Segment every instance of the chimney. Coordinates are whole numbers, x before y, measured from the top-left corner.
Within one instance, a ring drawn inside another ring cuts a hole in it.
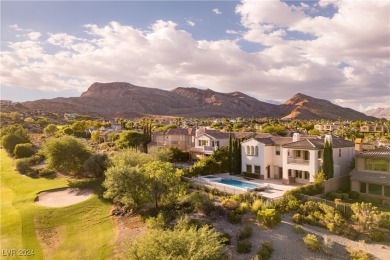
[[[300,140],[300,134],[298,133],[294,133],[293,136],[293,142],[301,141]]]
[[[356,138],[355,143],[355,153],[358,153],[363,152],[363,145],[362,138]]]
[[[329,142],[329,144],[332,144],[332,135],[325,135],[324,142],[324,143]]]

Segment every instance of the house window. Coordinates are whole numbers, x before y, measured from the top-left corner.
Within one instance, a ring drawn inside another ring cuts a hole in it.
[[[275,146],[275,153],[276,155],[280,155],[280,146]]]
[[[367,170],[384,171],[388,171],[388,161],[384,159],[366,159],[365,162],[365,169]]]
[[[383,159],[377,159],[375,160],[374,161],[373,170],[380,171],[387,171],[388,161]]]
[[[290,168],[288,171],[288,176],[291,177],[292,176],[292,172]]]
[[[210,142],[213,144],[210,146],[214,147],[215,146],[215,142],[214,141]]]
[[[254,172],[260,174],[261,173],[261,169],[260,166],[256,166],[255,164],[254,168]]]
[[[251,151],[250,149],[251,152],[252,157],[254,154],[254,148],[255,147],[251,146]]]
[[[339,157],[341,157],[341,149],[339,149]]]
[[[304,160],[309,160],[309,151],[304,151]]]
[[[390,197],[390,186],[384,186],[384,196],[389,197]]]
[[[304,177],[305,179],[309,179],[310,177],[310,176],[309,172],[305,171],[304,173]]]
[[[361,182],[360,183],[360,193],[367,193],[366,184],[367,183]]]
[[[382,194],[382,186],[377,184],[369,184],[369,188],[368,193],[373,195],[377,195],[381,196]]]
[[[258,156],[258,151],[259,153],[257,145],[255,148],[255,156]]]
[[[300,150],[297,150],[295,151],[296,157],[301,157],[301,151]]]
[[[297,171],[297,177],[301,179],[302,179],[302,171]]]
[[[318,152],[318,158],[321,159],[322,157],[322,151],[320,149]]]
[[[250,155],[250,147],[248,145],[246,148],[246,154],[249,155]]]
[[[207,146],[208,145],[208,141],[206,140],[198,140],[198,146]]]
[[[251,173],[252,173],[252,165],[247,164],[246,167],[246,172]]]

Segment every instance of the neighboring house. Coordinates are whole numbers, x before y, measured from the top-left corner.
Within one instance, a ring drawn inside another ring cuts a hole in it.
[[[150,147],[154,146],[161,147],[170,147],[172,146],[177,147],[184,151],[189,151],[195,144],[195,128],[172,128],[165,131],[157,132],[152,133],[152,142],[147,145]]]
[[[314,126],[314,128],[322,132],[330,132],[334,131],[340,127],[340,125],[335,123],[331,124],[318,124]]]
[[[357,154],[355,158],[355,169],[351,171],[350,175],[351,185],[351,190],[359,193],[363,196],[374,197],[382,199],[388,203],[390,203],[390,147],[385,146],[379,148]]]
[[[360,126],[360,132],[363,133],[384,133],[386,131],[386,127],[382,125],[372,124],[368,124],[370,125],[366,125]]]
[[[259,175],[260,179],[283,179],[283,165],[281,149],[281,145],[286,144],[292,142],[293,138],[289,137],[273,136],[268,134],[262,135],[264,136],[259,135],[254,138],[252,138],[241,143],[242,172],[250,173]]]
[[[199,128],[196,132],[195,141],[195,146],[190,149],[190,158],[193,160],[198,160],[210,155],[216,150],[221,147],[228,146],[229,142],[229,133],[225,133],[216,131],[208,130],[199,130]],[[232,138],[234,138],[234,134],[232,132]]]
[[[75,119],[78,114],[76,113],[65,113],[64,115],[64,119],[67,120],[71,120]]]
[[[282,146],[283,172],[283,179],[288,183],[298,182],[299,183],[306,183],[313,182],[315,174],[322,168],[324,149],[325,138],[332,142],[334,170],[334,177],[346,175],[349,173],[352,160],[355,154],[355,150],[354,143],[343,139],[326,135],[324,139],[320,138],[300,140],[300,136],[295,136],[293,142]]]

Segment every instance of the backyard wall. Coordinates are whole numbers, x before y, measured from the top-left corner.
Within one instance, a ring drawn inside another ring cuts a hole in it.
[[[324,194],[326,194],[329,192],[336,191],[341,189],[345,190],[349,190],[350,188],[350,176],[348,175],[344,176],[335,177],[325,181],[324,184]]]

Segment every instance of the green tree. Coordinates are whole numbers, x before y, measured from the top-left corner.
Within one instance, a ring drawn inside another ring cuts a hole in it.
[[[11,119],[15,122],[21,121],[20,120],[20,113],[16,112],[11,112],[10,115]]]
[[[91,136],[91,141],[94,143],[99,143],[99,135],[103,132],[99,130],[94,130],[96,131],[92,131]]]
[[[111,160],[112,161],[112,165],[121,165],[133,167],[138,166],[142,166],[148,163],[153,161],[153,157],[147,154],[139,152],[134,150],[127,149],[119,152],[114,155]]]
[[[225,241],[218,232],[206,225],[198,229],[196,227],[192,226],[177,225],[173,230],[154,229],[150,229],[143,235],[133,242],[128,250],[123,257],[124,259],[151,260],[160,259],[205,260],[218,260],[227,259],[224,243]]]
[[[105,171],[106,171],[109,166],[110,162],[108,157],[107,154],[102,154],[96,153],[98,154],[93,154],[85,161],[83,166],[85,171],[90,174],[91,174],[95,177],[99,177],[103,176]]]
[[[325,142],[324,149],[324,153],[322,171],[324,172],[326,180],[327,179],[333,178],[334,171],[333,164],[333,150],[331,142],[330,143],[327,139]]]
[[[51,124],[47,125],[44,129],[44,133],[46,136],[50,136],[54,134],[55,134],[58,129],[56,125],[54,124]]]
[[[317,135],[317,136],[321,135],[321,132],[317,129],[312,129],[308,131],[308,134],[311,135]]]
[[[15,147],[19,144],[28,143],[29,141],[22,137],[18,135],[14,134],[7,134],[1,138],[1,144],[4,149],[10,154],[13,154],[14,152]]]
[[[92,155],[92,152],[83,142],[76,138],[69,136],[64,136],[59,138],[50,140],[44,145],[43,152],[46,157],[48,166],[59,171],[68,173],[77,174],[83,166],[85,161]]]
[[[118,140],[115,141],[116,146],[120,148],[131,148],[138,149],[138,148],[142,143],[144,139],[144,135],[135,131],[126,130],[128,131],[123,131],[120,135]]]
[[[128,165],[121,165],[110,167],[105,173],[106,177],[102,185],[108,190],[104,194],[104,198],[112,199],[120,202],[126,206],[132,209],[136,209],[141,206],[149,200],[149,193],[147,189],[146,176],[141,172],[139,167],[132,167]]]
[[[16,145],[13,152],[16,158],[24,158],[29,157],[35,154],[35,150],[33,148],[31,143],[22,143]]]
[[[63,133],[67,135],[73,135],[74,134],[74,130],[72,129],[73,128],[67,127],[63,129]]]
[[[142,167],[142,171],[143,171],[147,179],[147,184],[151,199],[154,203],[157,209],[159,204],[164,202],[168,204],[176,201],[178,197],[185,193],[185,186],[180,177],[183,175],[183,171],[174,168],[171,164],[166,162],[155,161],[147,164]]]

